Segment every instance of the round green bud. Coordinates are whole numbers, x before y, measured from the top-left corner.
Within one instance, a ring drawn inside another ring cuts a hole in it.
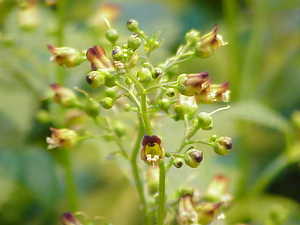
[[[124,54],[123,49],[119,46],[115,46],[112,51],[112,55],[113,59],[118,61],[123,59],[124,58]]]
[[[170,100],[166,98],[162,98],[162,99],[158,101],[158,104],[161,109],[166,112],[168,112],[169,108],[170,108],[171,104]]]
[[[161,68],[157,67],[156,68],[155,67],[152,75],[154,79],[155,79],[162,76],[163,74],[163,72]]]
[[[198,124],[200,128],[204,130],[208,130],[212,129],[213,125],[213,120],[209,113],[204,112],[200,112],[202,113],[199,113],[197,119],[198,117]]]
[[[147,82],[151,80],[152,79],[152,75],[151,71],[147,68],[143,67],[144,68],[140,68],[142,69],[138,71],[137,75],[138,77],[141,82]]]
[[[174,97],[176,93],[174,89],[173,88],[169,88],[166,93],[167,96],[170,97]]]
[[[112,29],[107,30],[105,35],[106,35],[107,40],[114,44],[118,40],[119,36],[119,35],[116,29],[110,28]]]
[[[99,114],[100,108],[100,104],[98,102],[91,98],[90,97],[85,107],[85,109],[86,113],[93,117],[95,117]]]
[[[91,87],[96,88],[100,87],[100,86],[104,85],[106,76],[107,74],[107,72],[97,71],[91,71],[91,73],[90,71],[86,77],[86,81],[90,84]]]
[[[183,166],[184,162],[185,161],[181,158],[176,157],[173,162],[173,166],[175,166],[177,168],[181,168]]]
[[[113,126],[113,130],[118,137],[123,137],[125,135],[126,131],[124,124],[120,122],[116,122]]]
[[[220,137],[216,139],[213,148],[214,146],[214,150],[217,154],[222,155],[227,155],[230,151],[232,148],[232,139],[229,137],[222,137],[224,136]]]
[[[113,99],[109,97],[106,97],[100,100],[100,102],[101,106],[106,109],[108,109],[112,108],[114,101]]]
[[[193,29],[191,30],[190,31],[186,33],[185,38],[188,43],[193,44],[197,43],[200,39],[200,32],[196,30]]]
[[[175,107],[174,108],[175,116],[174,114],[173,118],[175,121],[182,120],[184,119],[184,115],[186,114],[187,107],[185,105],[181,104],[177,104],[173,106]]]
[[[134,34],[130,36],[128,40],[128,48],[134,50],[138,49],[140,46],[142,42],[141,38],[138,38],[140,37],[136,34]]]
[[[118,95],[118,94],[115,88],[109,88],[105,89],[105,95],[108,97],[112,97],[110,98],[115,99]]]
[[[139,25],[138,21],[137,21],[133,19],[129,19],[127,22],[127,28],[129,31],[137,33],[139,30]]]
[[[48,111],[44,110],[39,110],[36,115],[36,119],[40,122],[43,123],[47,123],[51,121],[51,117]]]
[[[186,165],[187,165],[192,168],[197,168],[199,166],[203,159],[203,152],[199,150],[192,148],[190,149],[185,153],[184,158]]]
[[[109,87],[113,87],[117,84],[115,83],[116,81],[116,76],[114,74],[110,73],[109,72],[106,76],[105,82],[105,86]]]

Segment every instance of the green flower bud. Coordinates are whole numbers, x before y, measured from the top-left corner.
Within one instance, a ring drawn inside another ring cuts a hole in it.
[[[145,51],[147,52],[151,52],[158,48],[160,44],[158,40],[154,37],[155,38],[149,38],[144,45]]]
[[[48,111],[44,110],[39,110],[36,115],[36,119],[40,122],[43,123],[47,123],[51,121],[51,117]]]
[[[114,103],[114,100],[113,99],[109,97],[106,97],[100,100],[100,102],[101,106],[106,109],[111,109]]]
[[[227,155],[230,151],[232,148],[232,139],[229,137],[222,137],[224,136],[217,138],[214,143],[214,150],[217,154],[222,155]]]
[[[152,75],[153,79],[155,79],[162,76],[163,74],[163,72],[161,68],[157,67],[153,69],[155,70],[154,71]]]
[[[200,112],[202,113],[199,113],[197,119],[198,117],[198,125],[201,129],[206,130],[211,130],[213,126],[213,120],[209,113],[204,112]]]
[[[159,188],[159,167],[157,166],[149,166],[147,170],[146,178],[147,186],[148,191],[150,195],[154,195],[158,192]]]
[[[184,158],[186,165],[190,166],[192,168],[197,168],[199,166],[203,159],[203,152],[199,150],[192,148],[190,149],[185,153]]]
[[[136,34],[134,34],[130,36],[128,40],[128,48],[134,50],[134,51],[139,48],[142,42],[141,38],[138,38],[140,37]]]
[[[115,122],[117,123],[113,124],[113,130],[118,137],[122,137],[126,134],[126,130],[124,124],[120,122]]]
[[[106,89],[105,90],[105,94],[106,96],[111,98],[114,99],[118,96],[118,94],[115,88],[108,88]]]
[[[173,117],[176,121],[179,120],[183,120],[184,118],[185,113],[186,115],[186,106],[182,104],[176,104],[175,106],[174,104],[174,108],[175,116]]]
[[[185,38],[187,42],[193,45],[193,44],[197,43],[200,39],[200,32],[196,30],[193,29],[191,30],[190,31],[186,33]]]
[[[121,61],[124,57],[124,53],[123,49],[119,46],[115,46],[112,51],[112,56],[114,60]]]
[[[76,132],[72,130],[68,129],[62,129],[50,128],[51,132],[51,137],[47,137],[46,140],[47,144],[48,142],[48,149],[59,148],[70,148],[74,146],[78,141],[78,136]]]
[[[138,21],[134,20],[135,19],[131,19],[127,21],[127,29],[132,32],[136,33],[140,32],[138,31],[140,30]]]
[[[176,93],[174,89],[173,88],[169,88],[166,93],[167,96],[170,97],[174,97]]]
[[[137,72],[137,75],[141,82],[148,82],[152,79],[152,75],[151,71],[147,68],[143,67],[142,69]]]
[[[114,44],[118,40],[119,36],[119,35],[116,29],[110,28],[112,29],[107,30],[105,35],[106,35],[107,40]]]
[[[181,158],[176,157],[173,162],[173,165],[177,168],[181,168],[183,166],[184,162],[185,161]]]
[[[105,71],[90,71],[86,77],[86,81],[92,86],[90,87],[97,88],[105,84],[105,81],[106,75],[109,73]]]
[[[171,101],[170,100],[166,98],[163,98],[159,100],[158,103],[159,106],[163,111],[168,112],[169,109],[171,105]]]
[[[116,75],[112,73],[107,73],[106,76],[105,82],[105,86],[109,87],[113,87],[117,84],[115,83],[116,81]]]
[[[135,53],[130,57],[130,59],[127,65],[128,68],[132,68],[136,66],[138,62],[139,58],[139,55]]]
[[[94,117],[98,116],[100,109],[100,104],[95,100],[91,98],[89,98],[87,103],[85,107],[85,109],[86,113],[93,117]]]

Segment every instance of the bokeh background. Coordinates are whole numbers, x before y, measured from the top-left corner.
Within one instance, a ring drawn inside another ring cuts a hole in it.
[[[152,0],[124,0],[105,2],[97,0],[68,0],[67,13],[62,17],[65,24],[64,45],[84,49],[99,43],[105,44],[101,23],[97,24],[97,18],[107,11],[103,10],[103,3],[113,3],[119,10],[112,23],[124,36],[128,35],[125,24],[129,18],[136,18],[147,33],[159,33],[163,46],[151,56],[154,63],[174,53],[177,47],[184,39],[184,33],[193,28],[206,32],[215,24],[219,25],[220,31],[229,45],[221,49],[211,58],[201,60],[197,59],[182,65],[180,72],[193,72],[208,71],[217,82],[229,81],[232,89],[232,108],[228,111],[219,113],[215,118],[215,128],[208,134],[198,133],[201,137],[215,133],[234,137],[234,151],[227,157],[217,157],[207,150],[207,157],[197,171],[186,168],[172,171],[168,178],[168,193],[171,199],[178,187],[191,186],[203,190],[214,175],[222,173],[229,177],[231,181],[230,189],[235,199],[226,219],[228,224],[245,223],[258,225],[262,224],[271,225],[267,222],[269,217],[275,217],[276,224],[293,225],[300,224],[300,144],[300,118],[295,113],[300,107],[300,4],[299,0]],[[48,124],[41,123],[37,118],[38,111],[43,107],[41,100],[53,79],[53,75],[56,67],[49,59],[50,55],[45,45],[57,43],[54,32],[59,15],[54,6],[48,6],[52,1],[38,1],[38,9],[36,13],[21,17],[18,2],[14,0],[0,0],[0,190],[0,225],[56,225],[62,212],[69,211],[64,190],[64,174],[52,153],[46,150],[45,138],[48,134]],[[83,143],[71,153],[72,157],[71,163],[75,174],[79,203],[78,210],[87,214],[92,218],[98,216],[119,225],[142,224],[138,208],[138,201],[129,169],[123,161],[109,155],[116,147],[101,141],[90,140]],[[157,133],[163,137],[165,149],[172,151],[179,143],[183,125],[168,119],[164,119],[156,125]],[[86,63],[68,71],[67,83],[69,87],[77,86],[85,88],[85,74],[90,69]],[[126,114],[121,116],[129,121],[135,118]],[[214,107],[201,106],[204,111],[211,111]],[[97,224],[105,224],[102,220]]]

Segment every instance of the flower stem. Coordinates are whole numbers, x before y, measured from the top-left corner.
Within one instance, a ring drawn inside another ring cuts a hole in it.
[[[142,205],[144,216],[146,217],[146,221],[148,221],[147,218],[148,211],[147,204],[144,191],[144,186],[141,179],[139,172],[139,169],[137,163],[137,157],[139,152],[140,146],[141,141],[143,136],[143,130],[141,122],[139,127],[138,134],[138,135],[136,139],[135,145],[134,145],[132,153],[130,162],[133,175],[135,183],[136,188],[138,192],[139,197]]]
[[[162,225],[164,224],[165,208],[165,166],[164,161],[160,161],[159,166],[159,189],[158,206],[158,225]]]
[[[78,210],[78,203],[77,192],[76,187],[75,180],[72,167],[72,162],[69,150],[67,149],[62,149],[62,158],[63,162],[62,166],[64,170],[65,182],[65,191],[68,201],[68,206],[69,210],[74,211]]]

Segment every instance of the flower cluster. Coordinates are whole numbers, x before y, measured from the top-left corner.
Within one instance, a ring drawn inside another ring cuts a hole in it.
[[[87,62],[89,66],[82,80],[94,90],[89,93],[78,88],[73,89],[66,87],[62,84],[52,84],[50,88],[49,101],[58,105],[50,114],[61,107],[66,114],[64,128],[51,128],[52,135],[46,139],[50,149],[57,148],[66,149],[75,147],[79,140],[98,137],[86,128],[78,131],[78,123],[86,120],[76,119],[76,126],[71,127],[68,121],[73,116],[66,116],[71,112],[77,118],[85,117],[91,119],[99,129],[100,136],[107,141],[115,142],[119,149],[118,153],[130,162],[141,200],[146,214],[159,208],[157,216],[157,224],[162,225],[166,215],[164,211],[165,205],[165,177],[170,167],[180,168],[185,165],[191,168],[197,168],[203,162],[205,149],[201,149],[198,145],[207,145],[216,153],[223,156],[229,153],[232,148],[232,141],[230,137],[213,135],[206,140],[200,140],[195,137],[199,130],[213,130],[213,115],[217,112],[230,108],[226,105],[211,112],[199,112],[199,105],[215,103],[227,104],[230,99],[229,83],[214,84],[208,72],[178,74],[172,69],[180,64],[193,58],[202,58],[211,56],[218,48],[226,45],[216,27],[206,34],[202,35],[196,30],[189,31],[185,37],[185,43],[179,47],[175,55],[158,64],[152,64],[151,59],[151,53],[161,46],[157,35],[148,35],[141,28],[137,20],[131,19],[127,22],[127,28],[130,34],[125,42],[121,42],[118,31],[111,26],[108,20],[104,19],[106,28],[105,35],[107,46],[95,45],[85,50],[78,50],[70,47],[49,45],[48,50],[52,54],[51,61],[63,67],[74,67]],[[202,224],[209,224],[223,210],[230,198],[227,192],[227,179],[218,175],[210,185],[206,193],[198,200],[194,191],[181,194],[178,201],[178,211],[177,220],[179,225]],[[162,139],[155,134],[154,121],[158,121],[163,116],[171,118],[175,121],[184,121],[185,129],[181,144],[175,152],[165,150]],[[137,115],[138,127],[126,127],[119,114],[125,112],[132,112]],[[131,140],[131,132],[138,130],[136,143],[131,152],[123,143],[124,139]],[[139,150],[141,160],[145,162],[146,171],[145,184],[141,178],[137,158]],[[145,195],[144,186],[147,187],[148,192],[160,206],[153,206]],[[74,222],[69,223],[71,216],[64,224],[68,225],[79,224]],[[112,17],[117,9],[109,8]],[[58,118],[50,116],[46,118]]]
[[[194,225],[198,224],[205,225],[211,224],[214,220],[219,219],[224,219],[224,215],[223,211],[227,208],[232,198],[228,191],[228,179],[221,175],[217,175],[210,184],[206,192],[200,195],[197,191],[191,190],[183,190],[179,192],[179,196],[177,212],[177,221],[179,225]]]

